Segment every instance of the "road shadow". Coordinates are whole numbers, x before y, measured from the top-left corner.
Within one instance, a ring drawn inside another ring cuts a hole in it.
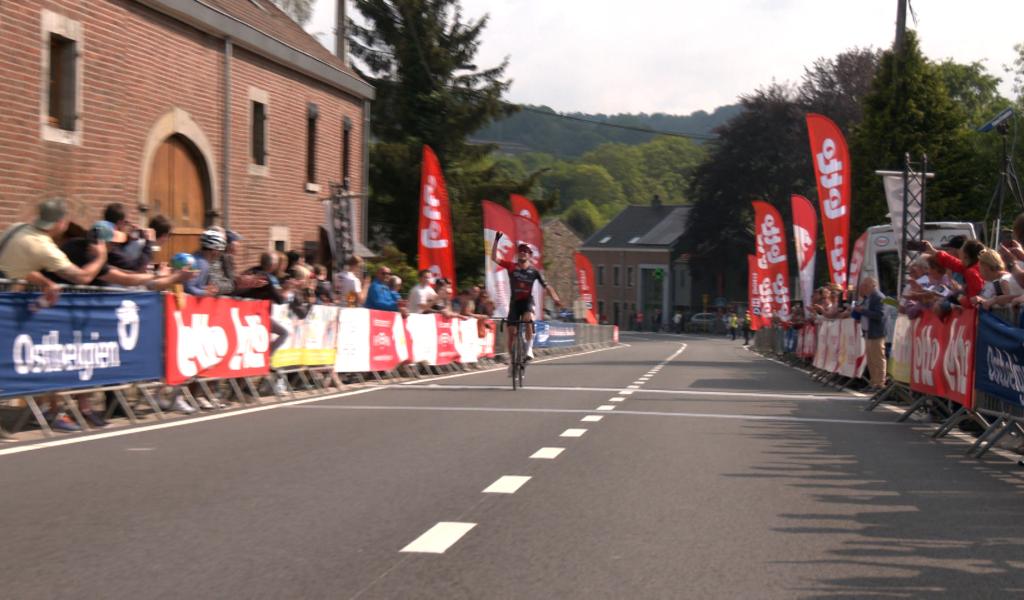
[[[728,474],[730,478],[775,480],[793,489],[822,509],[811,512],[783,512],[775,516],[784,524],[771,529],[797,538],[779,547],[824,547],[828,550],[810,559],[798,549],[790,556],[781,553],[772,563],[796,574],[784,591],[789,597],[835,599],[939,597],[974,598],[1019,597],[1024,590],[1024,478],[1020,467],[1000,457],[981,462],[963,457],[966,446],[953,440],[931,441],[920,430],[898,427],[845,427],[826,424],[794,422],[754,422],[745,426],[746,434],[767,442],[770,449],[759,455],[756,463],[745,472]],[[802,416],[798,406],[792,416]]]

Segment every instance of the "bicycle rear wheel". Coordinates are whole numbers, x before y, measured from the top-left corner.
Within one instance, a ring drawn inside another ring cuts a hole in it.
[[[518,366],[519,364],[518,372],[514,374],[514,378],[518,378],[518,388],[524,388],[524,376],[527,362],[526,359],[526,348],[525,333],[520,332],[518,339],[519,352],[518,353]]]
[[[512,385],[514,392],[519,387],[519,383],[521,367],[521,363],[520,359],[521,353],[520,342],[518,334],[517,335],[510,350],[510,362]]]

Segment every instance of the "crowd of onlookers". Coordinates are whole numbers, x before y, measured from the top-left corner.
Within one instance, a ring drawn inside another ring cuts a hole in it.
[[[38,216],[31,222],[14,224],[0,234],[0,279],[24,281],[42,291],[36,310],[58,303],[63,284],[160,290],[172,288],[200,297],[223,296],[268,300],[275,304],[287,304],[291,314],[304,319],[314,304],[332,305],[400,312],[403,316],[419,313],[436,313],[453,318],[490,317],[495,309],[494,301],[477,285],[456,293],[450,282],[426,270],[419,272],[417,281],[403,298],[403,281],[384,265],[378,265],[373,273],[364,272],[364,260],[353,255],[332,278],[328,268],[297,252],[263,252],[254,266],[239,264],[243,237],[236,232],[213,226],[202,232],[195,253],[176,255],[168,264],[155,262],[154,255],[169,242],[174,225],[163,215],[152,216],[144,228],[130,220],[122,203],[106,205],[101,218],[87,230],[70,230],[69,208],[64,200],[55,197],[38,204]],[[56,396],[50,398],[45,416],[55,431],[78,431],[78,425],[61,412]],[[77,405],[90,425],[100,428],[106,424],[104,416],[92,410],[91,403],[82,397]],[[271,319],[271,354],[287,340],[287,328]],[[179,389],[163,408],[189,413],[194,411]],[[215,408],[208,398],[195,396],[200,408]],[[108,393],[108,403],[115,399]]]

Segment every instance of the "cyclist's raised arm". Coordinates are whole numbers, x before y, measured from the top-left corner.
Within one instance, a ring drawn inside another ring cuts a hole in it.
[[[500,240],[503,236],[502,232],[496,230],[494,241],[492,245],[491,252],[491,258],[492,262],[498,263],[497,252],[498,245]]]

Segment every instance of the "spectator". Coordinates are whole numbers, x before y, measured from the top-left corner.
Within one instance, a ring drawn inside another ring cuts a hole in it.
[[[437,281],[436,288],[436,296],[428,312],[437,313],[449,318],[459,317],[460,318],[465,318],[453,309],[452,296],[452,287],[450,283],[447,279],[442,278]]]
[[[870,376],[870,389],[876,391],[881,390],[885,383],[886,364],[885,351],[885,334],[883,304],[884,295],[878,290],[877,280],[871,276],[862,278],[859,287],[860,301],[850,314],[856,319],[859,319],[862,331],[866,341],[867,364]]]
[[[982,251],[986,248],[982,243],[976,240],[966,240],[959,251],[959,257],[953,255],[944,251],[937,251],[929,241],[922,242],[925,256],[934,256],[941,265],[952,272],[961,274],[964,281],[964,289],[960,292],[954,292],[949,299],[951,303],[958,303],[965,307],[971,306],[972,300],[981,294],[984,283],[979,271],[978,260]]]
[[[737,333],[739,326],[739,320],[737,315],[734,310],[729,312],[728,319],[728,327],[732,342],[736,340]]]
[[[996,251],[989,249],[984,249],[979,256],[979,273],[986,282],[979,297],[974,299],[975,304],[989,310],[992,306],[1004,306],[1024,294],[1024,290],[1006,269],[1003,260]]]
[[[203,232],[200,238],[200,250],[194,253],[196,276],[186,283],[184,288],[187,293],[197,296],[215,296],[232,292],[234,287],[233,282],[227,282],[223,270],[220,258],[227,245],[226,237],[220,229],[210,228]],[[227,289],[221,289],[223,284]]]
[[[327,268],[318,264],[313,266],[313,275],[315,279],[315,296],[317,304],[326,304],[331,305],[335,304],[335,298],[330,284],[327,280]]]
[[[411,288],[408,297],[408,308],[411,313],[422,313],[428,311],[437,295],[433,287],[433,273],[427,269],[419,271],[417,284]]]
[[[68,224],[66,203],[61,198],[52,198],[39,203],[38,216],[32,223],[17,223],[8,228],[0,238],[0,276],[15,279],[23,279],[43,289],[43,299],[46,305],[51,305],[58,300],[60,289],[57,284],[43,275],[44,270],[58,275],[66,281],[81,285],[91,282],[98,274],[106,262],[107,253],[106,244],[94,243],[90,246],[91,260],[82,267],[76,266],[58,247],[55,241],[66,231]]]
[[[682,312],[678,310],[674,312],[673,319],[673,329],[676,334],[681,334],[683,329],[683,317]]]
[[[489,294],[484,290],[482,290],[478,299],[476,309],[477,314],[483,317],[489,318],[494,315],[495,305]]]
[[[392,274],[390,269],[385,266],[380,266],[375,277],[372,281],[368,278],[363,282],[363,286],[367,289],[364,306],[370,309],[388,311],[398,311],[398,304],[388,286],[388,282]]]
[[[749,345],[749,341],[751,330],[751,319],[750,312],[748,309],[745,313],[742,325],[744,337],[744,346]]]
[[[147,240],[137,233],[135,225],[129,222],[123,204],[119,203],[111,203],[105,207],[102,220],[111,223],[116,233],[114,237],[108,244],[108,264],[125,271],[139,272],[145,268],[144,248]]]
[[[392,275],[388,280],[388,284],[391,291],[396,302],[401,302],[401,288],[403,282],[401,278],[396,275]]]
[[[340,303],[344,306],[355,307],[364,304],[367,290],[363,288],[360,274],[363,269],[363,260],[357,256],[351,256],[345,262],[344,269],[335,276],[335,290]]]
[[[278,270],[278,253],[261,253],[259,264],[244,273],[260,283],[239,293],[241,297],[268,300],[275,304],[286,304],[288,300],[280,282],[274,273]],[[277,337],[271,340],[270,347],[271,356],[287,339],[288,330],[271,318],[271,334]]]
[[[226,242],[226,248],[221,258],[222,269],[225,277],[236,283],[235,287],[237,288],[237,279],[239,274],[237,268],[237,262],[241,247],[241,242],[244,238],[235,231],[229,230],[225,232]]]

